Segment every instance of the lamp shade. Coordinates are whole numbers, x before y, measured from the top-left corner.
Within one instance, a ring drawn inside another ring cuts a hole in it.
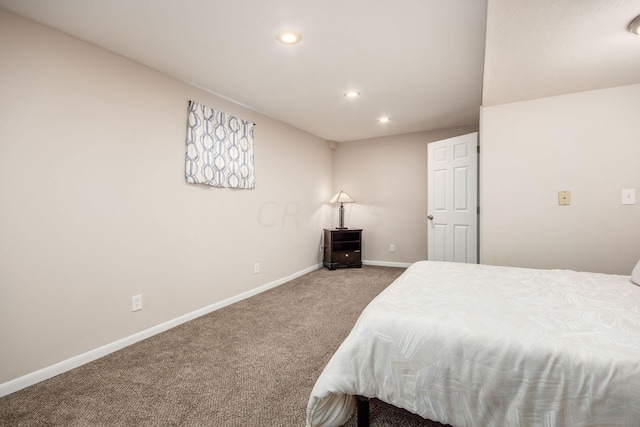
[[[329,202],[330,203],[354,203],[355,201],[348,194],[343,191],[341,191],[333,197]]]

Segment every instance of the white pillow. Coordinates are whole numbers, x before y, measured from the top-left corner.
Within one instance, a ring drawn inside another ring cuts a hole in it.
[[[634,268],[631,275],[631,281],[637,285],[640,285],[640,261],[638,261],[638,262]]]

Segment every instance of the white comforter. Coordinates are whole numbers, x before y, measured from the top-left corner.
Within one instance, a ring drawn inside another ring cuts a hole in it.
[[[307,408],[307,427],[335,426],[343,424],[355,410],[354,395],[375,397],[429,419],[458,427],[553,426],[640,426],[640,289],[625,276],[555,270],[540,270],[424,261],[414,264],[369,304],[348,336],[329,362],[314,386]]]

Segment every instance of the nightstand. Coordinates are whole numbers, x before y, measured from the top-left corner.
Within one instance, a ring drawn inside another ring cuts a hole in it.
[[[327,267],[331,270],[338,268],[358,268],[362,267],[361,249],[362,235],[362,229],[324,229],[324,254],[323,265]]]

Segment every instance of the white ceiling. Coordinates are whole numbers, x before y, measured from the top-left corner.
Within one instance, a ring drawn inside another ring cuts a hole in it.
[[[627,27],[631,20],[640,14],[640,0],[490,0],[488,9],[483,97],[483,105],[487,106],[589,90],[640,83],[640,36],[627,32]]]
[[[486,0],[321,0],[103,0],[0,0],[0,8],[61,30],[328,140],[344,141],[468,125],[478,125],[480,104],[489,105],[640,82],[640,38],[625,31],[628,22],[640,13],[639,0],[489,0],[488,19]],[[300,32],[304,39],[294,47],[278,44],[274,35],[285,28]],[[346,99],[342,93],[351,88],[362,92],[358,99]],[[375,122],[380,115],[391,115],[392,121],[384,125]],[[485,63],[485,21],[488,25]]]

